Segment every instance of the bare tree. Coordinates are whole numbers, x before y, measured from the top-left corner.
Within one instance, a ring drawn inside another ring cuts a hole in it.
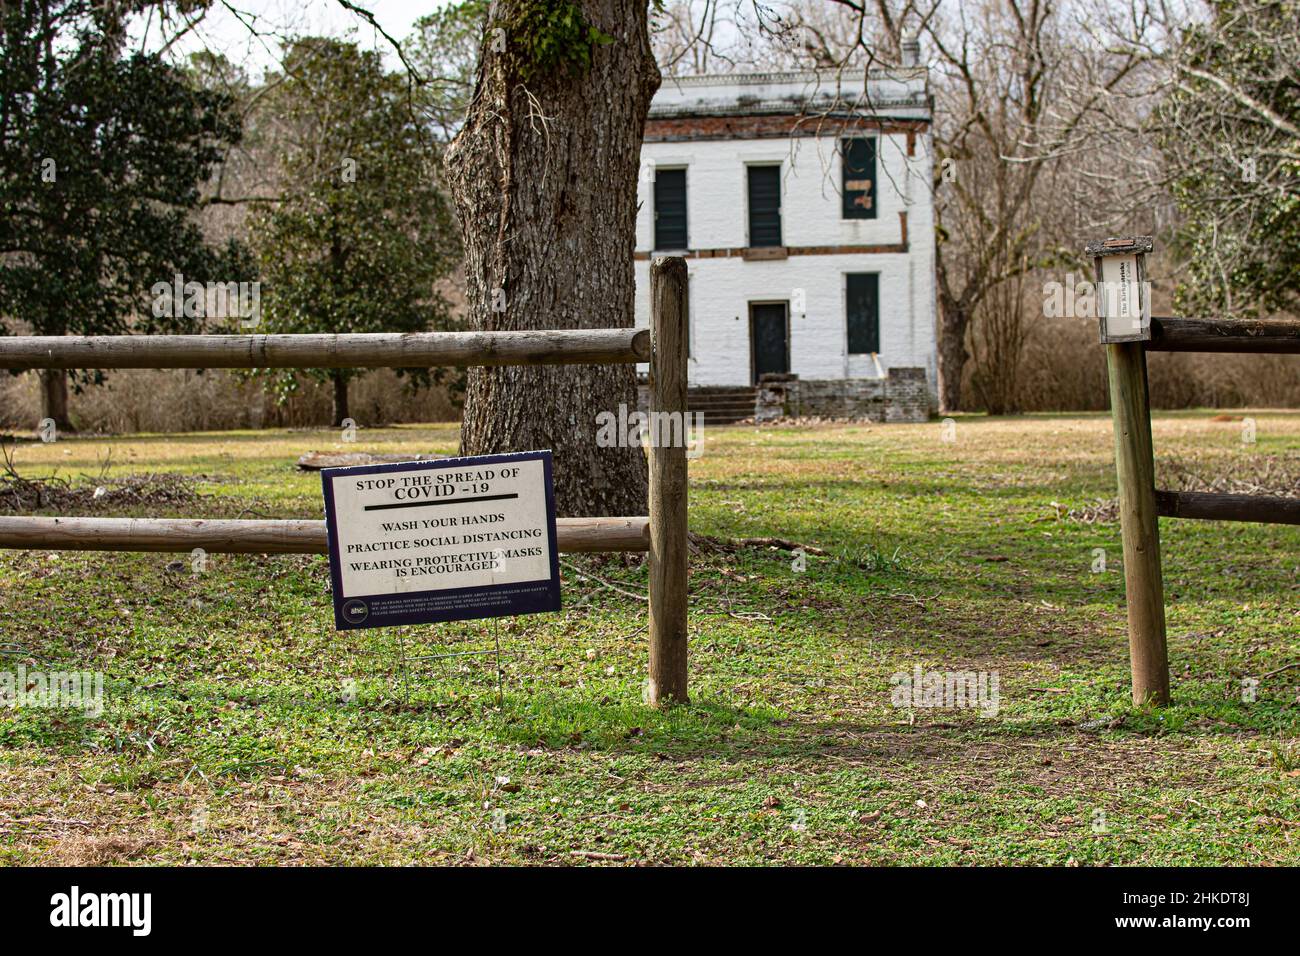
[[[934,6],[913,14],[923,24],[940,75],[936,108],[936,146],[942,160],[936,164],[936,219],[939,231],[936,264],[940,313],[938,341],[941,407],[951,410],[962,407],[962,376],[968,359],[967,334],[974,311],[992,290],[1060,251],[1050,226],[1061,221],[1066,204],[1042,193],[1051,180],[1047,172],[1060,162],[1078,162],[1088,148],[1089,116],[1098,101],[1123,89],[1138,60],[1130,54],[1106,55],[1080,41],[1079,21],[1048,0],[985,0],[973,6]]]
[[[1181,217],[1174,235],[1186,264],[1187,278],[1179,289],[1179,306],[1233,315],[1300,308],[1300,218],[1295,211],[1300,182],[1300,6],[1295,0],[1146,0],[1147,30],[1116,31],[1116,44],[1151,67],[1154,109],[1144,117],[1147,134],[1159,148],[1158,162],[1149,169],[1149,182],[1177,201]]]
[[[697,75],[720,69],[733,69],[737,63],[725,47],[719,45],[718,38],[729,33],[736,23],[732,14],[738,3],[734,1],[724,10],[723,0],[674,0],[654,10],[651,20],[652,45],[661,70],[665,75]]]

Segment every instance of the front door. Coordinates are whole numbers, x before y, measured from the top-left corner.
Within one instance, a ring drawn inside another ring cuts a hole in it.
[[[789,372],[787,303],[757,303],[750,306],[751,342],[753,381],[756,385],[764,373],[785,373]]]

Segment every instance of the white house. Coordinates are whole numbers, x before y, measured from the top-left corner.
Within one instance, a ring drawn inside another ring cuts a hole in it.
[[[694,406],[705,403],[710,389],[734,394],[769,381],[786,412],[912,420],[928,415],[936,378],[931,112],[925,67],[909,65],[871,71],[740,74],[665,78],[651,106],[642,153],[636,250],[637,324],[644,327],[649,321],[649,260],[658,254],[686,256],[690,278],[689,376]]]

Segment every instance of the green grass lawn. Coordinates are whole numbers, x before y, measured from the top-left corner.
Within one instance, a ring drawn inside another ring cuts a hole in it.
[[[775,536],[824,549],[799,572],[790,553],[768,548],[702,552],[691,561],[691,705],[657,713],[641,703],[646,667],[646,569],[640,556],[564,557],[565,612],[486,622],[338,633],[333,629],[325,558],[214,556],[197,575],[184,555],[0,551],[0,667],[102,670],[106,707],[99,717],[65,709],[0,708],[0,863],[1179,864],[1300,864],[1300,528],[1162,520],[1174,706],[1159,712],[1130,706],[1119,524],[1067,517],[1115,494],[1107,416],[1034,416],[1015,419],[958,418],[952,443],[938,424],[715,428],[690,470],[692,530],[720,538]],[[353,447],[326,430],[73,439],[16,446],[20,473],[75,478],[176,471],[199,478],[197,503],[86,509],[84,513],[320,518],[320,478],[295,471],[295,457],[310,448],[451,454],[457,435],[449,425],[364,430]],[[1240,422],[1213,422],[1213,412],[1159,414],[1153,428],[1162,473],[1178,473],[1172,463],[1264,482],[1300,457],[1300,413],[1259,412],[1255,444],[1242,444]],[[999,711],[894,707],[890,675],[921,669],[996,674]],[[501,706],[492,655],[432,656],[492,649],[499,638],[504,657]]]

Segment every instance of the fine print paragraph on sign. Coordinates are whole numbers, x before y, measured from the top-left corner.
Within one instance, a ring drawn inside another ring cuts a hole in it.
[[[340,630],[559,611],[561,599],[550,450],[523,453],[327,469],[322,471],[336,627]]]

